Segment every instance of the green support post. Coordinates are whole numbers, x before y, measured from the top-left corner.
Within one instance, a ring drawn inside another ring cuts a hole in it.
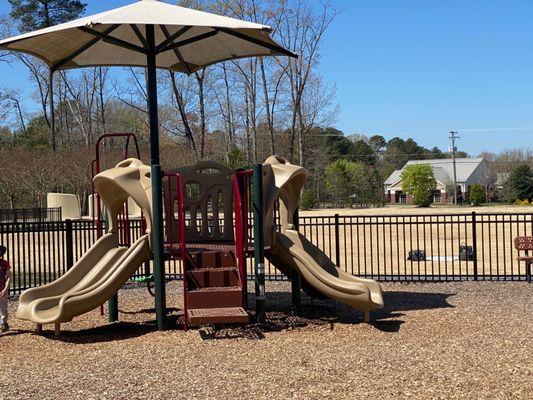
[[[291,289],[293,310],[293,314],[299,315],[301,311],[301,277],[297,270],[293,269],[291,271]],[[298,209],[294,212],[293,221],[294,226],[297,231],[299,230],[299,213]]]
[[[115,293],[112,298],[108,302],[108,321],[111,323],[118,322],[119,320],[118,293]],[[109,221],[107,211],[103,213],[104,219],[104,232],[108,233],[109,225]],[[103,305],[101,309],[103,312]]]
[[[73,225],[72,220],[68,219],[65,222],[65,237],[66,259],[66,267],[67,271],[73,267],[74,263],[73,234]]]
[[[166,309],[166,299],[164,261],[163,240],[162,183],[162,172],[160,163],[159,148],[159,132],[157,86],[156,44],[155,39],[155,29],[154,25],[146,25],[146,39],[148,47],[147,56],[147,96],[150,132],[151,172],[153,211],[153,250],[154,272],[155,305],[156,313],[157,328],[160,332],[165,329]]]
[[[115,294],[108,302],[108,319],[110,323],[114,323],[119,321],[119,317],[118,298],[118,294]]]
[[[258,323],[264,323],[266,319],[266,309],[265,279],[264,256],[264,234],[263,230],[264,218],[263,192],[262,175],[262,164],[256,164],[253,169],[253,200],[254,222],[254,255],[255,277],[256,311],[256,318]]]

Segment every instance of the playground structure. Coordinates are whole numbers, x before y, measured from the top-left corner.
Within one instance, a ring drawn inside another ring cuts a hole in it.
[[[255,260],[256,294],[256,318],[260,321],[265,311],[263,253],[279,269],[301,287],[310,297],[325,297],[363,311],[365,321],[369,321],[369,312],[384,307],[380,285],[372,280],[356,278],[342,271],[322,252],[297,231],[294,219],[298,206],[300,193],[308,177],[307,170],[273,155],[264,164],[255,166],[254,171],[233,171],[215,162],[205,161],[195,165],[168,170],[163,177],[163,202],[165,209],[164,258],[182,261],[184,298],[183,303],[183,322],[185,331],[190,324],[244,324],[250,319],[247,309],[247,259],[253,256]],[[55,324],[56,332],[60,331],[60,325],[109,301],[110,320],[118,320],[117,292],[143,264],[153,257],[153,209],[151,193],[151,169],[136,158],[130,158],[127,149],[132,134],[105,135],[108,137],[126,137],[125,159],[114,168],[100,172],[100,139],[97,145],[97,156],[93,164],[96,214],[94,219],[100,237],[84,256],[62,277],[48,285],[28,290],[21,295],[17,317],[34,322],[42,330],[42,324]],[[144,233],[133,244],[129,233],[128,204],[132,200],[141,211]],[[133,138],[138,156],[138,145]]]

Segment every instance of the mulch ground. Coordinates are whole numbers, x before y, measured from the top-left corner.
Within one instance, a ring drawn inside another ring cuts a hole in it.
[[[154,328],[153,300],[144,288],[120,291],[120,323],[109,326],[96,310],[64,325],[62,335],[56,338],[50,326],[41,337],[33,333],[31,324],[11,318],[12,331],[0,337],[0,399],[288,399],[399,399],[410,398],[435,399],[533,399],[533,285],[517,283],[471,283],[434,284],[384,284],[386,309],[372,314],[373,324],[363,324],[359,313],[326,301],[315,301],[313,305],[305,298],[302,317],[291,316],[289,283],[268,283],[269,311],[266,325],[227,329],[197,328],[185,333],[180,328],[181,290],[177,283],[168,285],[168,304],[171,309],[169,330],[157,333]]]

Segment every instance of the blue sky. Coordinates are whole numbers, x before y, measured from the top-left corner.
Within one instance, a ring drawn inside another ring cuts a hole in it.
[[[448,148],[448,130],[455,129],[460,131],[459,148],[473,154],[486,150],[497,151],[507,148],[532,147],[533,123],[533,0],[451,0],[443,1],[421,0],[331,0],[335,6],[343,10],[326,35],[322,53],[321,72],[328,83],[336,86],[340,111],[336,126],[347,134],[381,134],[388,138],[396,136],[413,138],[426,147]],[[14,84],[25,87],[26,75],[23,70],[0,65],[0,85]],[[130,0],[113,0],[103,1],[87,0],[89,14],[130,3]],[[0,15],[9,12],[8,0],[0,0]]]

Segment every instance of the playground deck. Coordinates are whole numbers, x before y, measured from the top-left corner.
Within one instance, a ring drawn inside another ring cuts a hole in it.
[[[384,284],[386,309],[372,314],[376,321],[371,325],[359,323],[360,314],[339,305],[337,312],[331,302],[315,302],[314,311],[306,308],[301,319],[286,314],[290,307],[290,287],[288,283],[269,283],[268,288],[269,297],[268,332],[247,328],[214,332],[193,330],[185,334],[180,329],[157,333],[154,328],[153,301],[143,288],[120,291],[121,323],[111,328],[97,311],[79,317],[56,339],[50,330],[43,336],[33,335],[31,324],[12,319],[12,332],[0,338],[2,345],[2,367],[0,371],[0,398],[80,399],[143,398],[158,399],[177,398],[200,399],[243,398],[269,399],[308,398],[438,398],[529,399],[533,390],[533,360],[530,347],[533,328],[533,293],[530,285],[523,283],[463,283],[438,284]],[[182,299],[180,284],[169,284],[169,304],[174,321],[178,318]]]

